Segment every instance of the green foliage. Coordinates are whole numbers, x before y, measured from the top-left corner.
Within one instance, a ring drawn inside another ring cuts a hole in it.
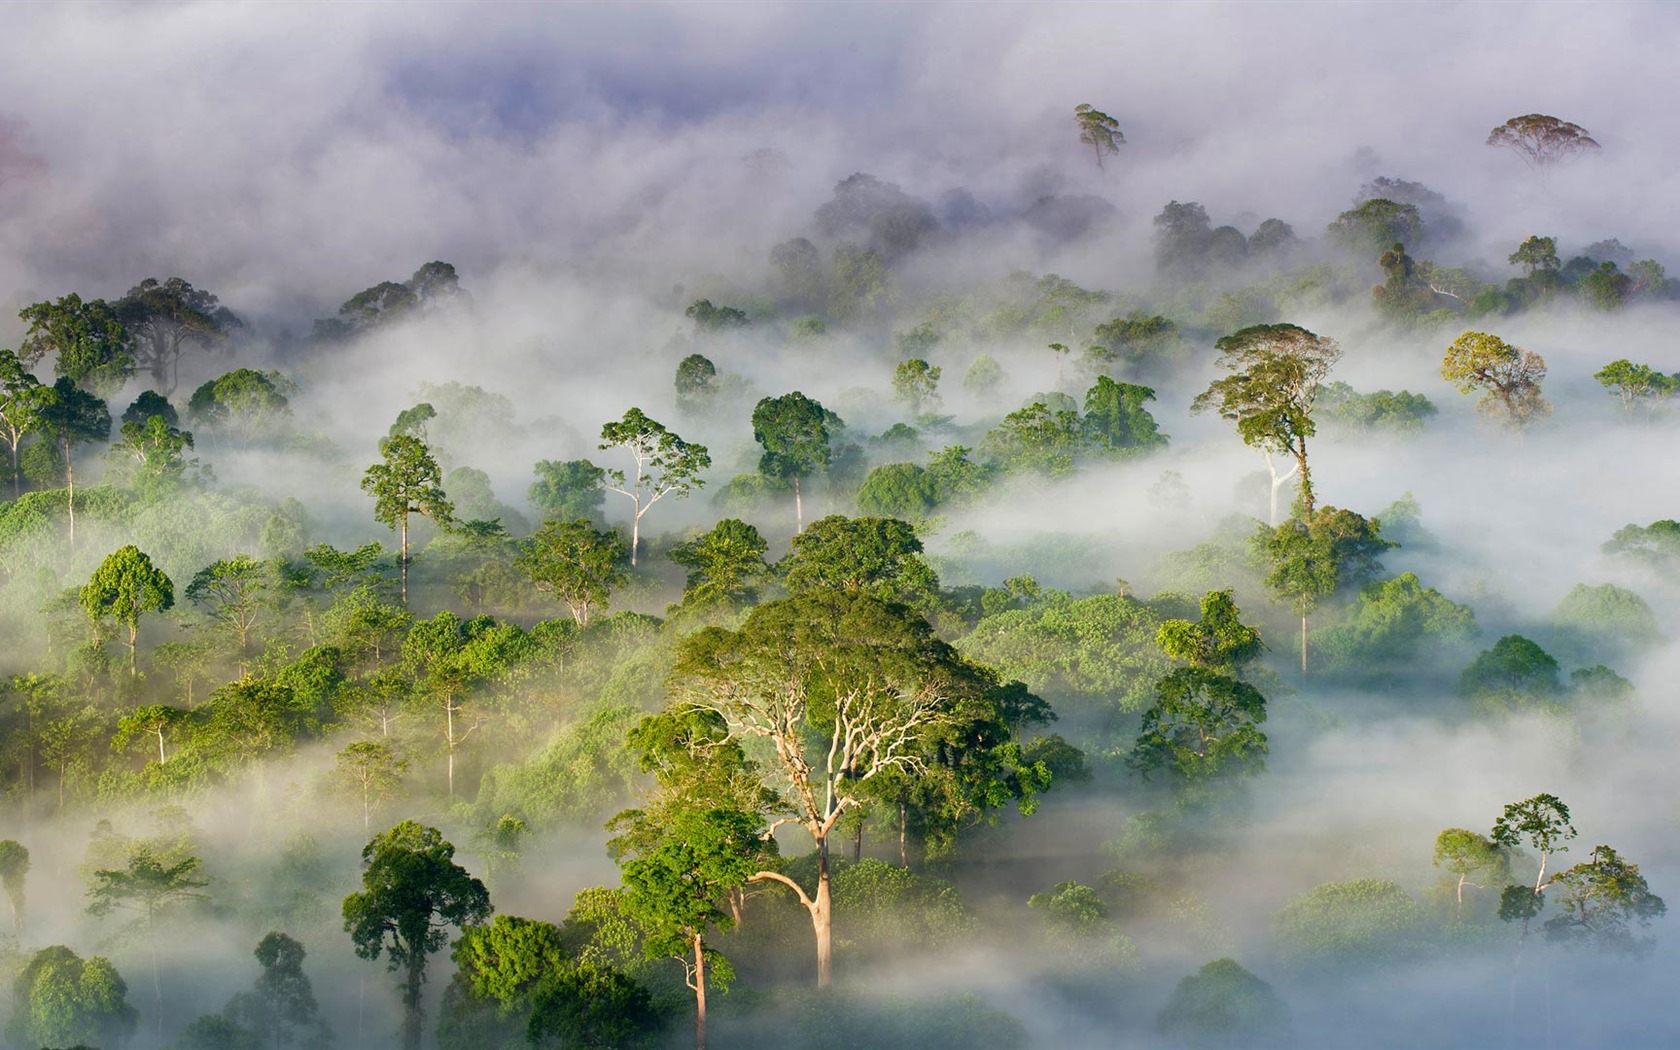
[[[1201,617],[1195,622],[1177,618],[1164,621],[1157,632],[1157,642],[1166,655],[1196,667],[1224,674],[1239,673],[1265,650],[1257,629],[1240,622],[1233,592],[1228,590],[1207,592],[1200,603]]]
[[[1448,347],[1442,362],[1441,376],[1466,395],[1480,390],[1483,394],[1477,404],[1478,411],[1514,429],[1520,429],[1550,414],[1551,405],[1540,396],[1541,384],[1547,373],[1545,360],[1535,353],[1518,348],[1491,334],[1467,331]]]
[[[764,449],[759,468],[765,476],[798,480],[827,469],[832,459],[830,423],[831,414],[819,403],[797,391],[780,397],[762,399],[756,406],[752,415],[754,438]]]
[[[1052,594],[1024,609],[1011,609],[986,616],[958,643],[965,656],[996,669],[1002,678],[1023,680],[1033,691],[1059,701],[1066,697],[1112,704],[1126,712],[1140,711],[1152,702],[1155,684],[1171,667],[1156,642],[1162,618],[1149,604],[1115,594],[1074,599],[1064,594]]]
[[[1619,359],[1608,364],[1592,376],[1610,393],[1617,397],[1624,412],[1636,416],[1650,416],[1680,393],[1680,376],[1662,373],[1645,364],[1635,364],[1627,359]]]
[[[1177,326],[1172,320],[1137,309],[1096,326],[1093,335],[1095,343],[1085,354],[1093,362],[1112,361],[1127,368],[1148,372],[1164,371],[1179,363],[1186,353],[1186,346]]]
[[[938,589],[938,579],[921,557],[922,545],[909,523],[889,518],[850,518],[834,515],[816,521],[795,537],[782,569],[787,587],[794,594],[826,588],[915,604],[926,603]]]
[[[1086,103],[1075,106],[1075,120],[1079,130],[1079,142],[1092,148],[1098,168],[1102,168],[1103,156],[1116,154],[1120,145],[1126,142],[1116,119]]]
[[[1222,958],[1202,966],[1197,973],[1181,980],[1156,1020],[1157,1029],[1177,1046],[1223,1050],[1245,1050],[1288,1045],[1291,1035],[1291,1013],[1269,985],[1230,958]]]
[[[1322,386],[1317,395],[1317,407],[1321,417],[1350,430],[1368,433],[1390,433],[1409,436],[1421,433],[1427,420],[1436,414],[1436,408],[1425,395],[1401,391],[1381,390],[1361,395],[1346,383],[1334,382]]]
[[[537,480],[529,487],[528,498],[550,518],[564,519],[585,518],[598,527],[604,525],[603,511],[605,470],[585,459],[566,461],[539,460],[534,467]]]
[[[148,369],[157,385],[167,382],[170,393],[175,389],[179,361],[185,348],[192,346],[208,349],[226,340],[245,324],[207,290],[197,289],[179,276],[161,282],[154,278],[143,280],[115,304],[116,311],[131,339],[130,347],[139,367]]]
[[[719,394],[721,386],[715,364],[703,355],[697,353],[689,355],[680,361],[676,369],[674,381],[677,406],[680,412],[691,414],[708,410]]]
[[[1342,213],[1326,228],[1330,239],[1351,254],[1367,258],[1374,256],[1396,242],[1415,243],[1423,234],[1423,221],[1418,208],[1414,205],[1381,198],[1373,198],[1364,202],[1354,209]]]
[[[939,367],[930,365],[925,359],[912,358],[901,362],[895,368],[892,383],[895,398],[906,406],[913,416],[918,417],[927,411],[936,410],[940,404],[937,388],[942,371]]]
[[[643,715],[634,707],[610,706],[581,714],[561,727],[542,749],[523,762],[497,764],[481,780],[475,811],[481,820],[492,820],[503,814],[517,814],[534,826],[552,825],[583,826],[596,823],[618,808],[629,795],[638,772],[634,757],[624,745],[625,734]]]
[[[1655,613],[1647,602],[1636,593],[1613,584],[1590,585],[1577,583],[1547,618],[1556,635],[1554,641],[1559,650],[1587,659],[1600,660],[1639,652],[1662,640]]]
[[[1556,875],[1551,884],[1561,888],[1555,899],[1562,913],[1548,919],[1542,928],[1548,940],[1571,946],[1591,946],[1604,953],[1637,954],[1649,951],[1655,945],[1652,939],[1638,937],[1634,932],[1666,914],[1666,903],[1650,891],[1637,865],[1627,862],[1608,845],[1595,846],[1590,859]]]
[[[1555,238],[1532,235],[1508,257],[1509,264],[1522,266],[1526,275],[1532,277],[1537,273],[1543,271],[1556,271],[1560,265]]]
[[[549,519],[521,545],[516,564],[534,586],[564,603],[578,624],[587,626],[591,608],[605,608],[612,590],[622,585],[627,577],[625,566],[629,550],[615,531],[598,531],[584,517],[568,520]]]
[[[623,470],[610,469],[605,472],[604,486],[631,499],[633,508],[630,556],[632,566],[636,564],[639,542],[639,523],[642,516],[658,501],[668,495],[681,499],[704,484],[698,475],[711,466],[709,451],[704,446],[687,442],[644,414],[639,408],[631,407],[618,421],[610,421],[602,426],[600,449],[623,448],[632,455],[635,473],[627,476]]]
[[[837,916],[837,931],[843,942],[861,954],[866,952],[954,947],[980,927],[953,884],[929,874],[920,873],[874,858],[867,857],[837,867],[833,879],[833,901]]]
[[[1444,653],[1460,651],[1480,632],[1471,608],[1453,602],[1423,583],[1410,571],[1389,579],[1373,582],[1362,588],[1350,616],[1344,623],[1321,630],[1316,634],[1316,646],[1324,658],[1328,674],[1370,683],[1390,682],[1397,674],[1416,674]]]
[[[703,336],[748,327],[751,323],[746,313],[735,307],[714,305],[709,299],[701,299],[693,302],[684,310],[684,315],[693,321],[696,336]]]
[[[1197,667],[1175,669],[1157,683],[1157,702],[1143,713],[1137,739],[1126,762],[1146,778],[1163,770],[1185,783],[1203,782],[1225,775],[1253,775],[1262,771],[1269,745],[1258,725],[1266,720],[1266,699],[1254,687],[1223,674]]]
[[[196,425],[217,433],[226,433],[246,444],[261,436],[276,434],[291,417],[290,398],[297,393],[296,385],[277,371],[261,372],[241,367],[200,385],[189,398],[187,409],[188,418]]]
[[[28,325],[17,354],[26,365],[33,366],[49,353],[55,354],[55,373],[102,399],[114,395],[135,371],[135,361],[128,347],[129,337],[117,310],[103,299],[85,301],[74,292],[53,302],[43,301],[24,307],[17,316]]]
[[[0,844],[0,888],[4,889],[12,912],[14,936],[20,936],[25,908],[25,891],[27,875],[30,869],[30,854],[25,846],[14,840],[2,840]]]
[[[877,320],[898,299],[898,292],[887,260],[873,248],[861,248],[851,242],[840,242],[833,251],[827,310],[828,316],[841,325],[848,327]]]
[[[984,354],[975,358],[970,364],[964,375],[963,384],[964,389],[971,394],[982,397],[992,396],[1004,383],[1005,377],[1002,369],[993,357]]]
[[[1424,921],[1423,909],[1394,881],[1371,878],[1323,884],[1289,901],[1276,915],[1277,935],[1288,953],[1298,959],[1331,964],[1388,958],[1409,953]]]
[[[447,929],[485,922],[492,910],[484,884],[453,862],[454,848],[436,829],[405,821],[374,837],[363,850],[362,890],[348,895],[343,901],[343,929],[350,934],[357,956],[374,961],[384,952],[391,970],[407,969],[402,989],[405,1014],[403,1037],[405,1048],[418,1050],[421,1039],[421,989],[428,957],[448,943]]]
[[[1645,526],[1630,524],[1616,531],[1601,548],[1604,554],[1627,557],[1646,563],[1670,575],[1680,569],[1680,521],[1662,519]]]
[[[728,518],[720,521],[708,532],[692,540],[673,546],[668,552],[669,559],[688,570],[682,604],[695,608],[744,608],[757,602],[761,585],[770,573],[764,558],[768,545],[755,527],[737,519]]]
[[[108,960],[97,955],[84,961],[69,948],[58,944],[34,953],[13,984],[12,1039],[31,1046],[123,1046],[136,1028],[137,1011],[126,1002],[127,984]]]
[[[1435,841],[1433,864],[1454,877],[1455,921],[1463,921],[1464,888],[1484,889],[1498,886],[1506,881],[1509,876],[1511,857],[1509,850],[1488,837],[1467,829],[1449,828],[1440,832]]]
[[[277,1048],[285,1047],[318,1048],[330,1044],[330,1031],[320,1013],[309,978],[303,971],[302,964],[306,953],[301,943],[280,931],[270,931],[258,942],[253,954],[263,969],[250,992],[238,994],[230,1000],[224,1012],[229,1020],[260,1037],[262,1045]]]
[[[871,517],[894,518],[912,522],[924,521],[934,513],[939,503],[939,489],[935,476],[928,470],[914,463],[893,463],[877,467],[868,474],[859,490],[856,499],[859,510]]]
[[[87,584],[79,591],[79,602],[89,618],[96,624],[111,619],[128,628],[127,644],[130,651],[130,672],[134,674],[134,661],[139,622],[142,613],[166,610],[174,606],[174,587],[167,575],[153,565],[150,557],[131,544],[118,549],[106,557]]]
[[[1461,674],[1459,692],[1483,709],[1495,711],[1518,711],[1535,708],[1556,700],[1563,692],[1558,662],[1534,642],[1520,635],[1508,635],[1499,639],[1493,647],[1477,655]]]
[[[1159,432],[1156,422],[1145,407],[1146,402],[1154,400],[1154,391],[1148,387],[1116,382],[1105,376],[1098,378],[1094,386],[1087,391],[1084,403],[1085,415],[1083,422],[1095,448],[1111,455],[1135,455],[1166,446],[1168,439]]]

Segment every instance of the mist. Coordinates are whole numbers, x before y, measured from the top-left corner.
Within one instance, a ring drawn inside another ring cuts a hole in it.
[[[1673,521],[1680,417],[1671,386],[1626,409],[1596,374],[1618,358],[1680,374],[1680,145],[1661,132],[1680,74],[1670,55],[1680,13],[1663,5],[413,5],[14,5],[0,19],[0,348],[28,349],[31,303],[131,299],[144,279],[183,278],[238,319],[182,346],[176,378],[132,366],[103,391],[113,431],[75,447],[73,501],[45,430],[24,437],[17,498],[0,506],[0,837],[28,847],[27,908],[0,943],[0,977],[14,990],[0,1046],[43,1046],[25,968],[49,945],[111,960],[131,1007],[97,1045],[191,1050],[256,1024],[257,942],[277,930],[301,943],[314,1006],[281,1013],[347,1047],[401,1047],[406,1013],[393,956],[357,957],[340,905],[362,887],[368,840],[408,819],[440,830],[499,915],[555,924],[567,967],[589,961],[639,989],[647,1024],[600,1045],[688,1046],[697,1005],[680,965],[604,928],[591,887],[620,887],[605,821],[666,797],[629,730],[668,706],[698,630],[744,631],[754,608],[798,598],[799,534],[831,516],[908,519],[933,582],[876,581],[963,658],[1040,696],[1055,718],[1005,734],[1047,761],[1041,794],[1019,786],[950,820],[877,797],[833,831],[835,987],[817,990],[808,914],[775,882],[753,882],[707,937],[736,975],[711,1001],[714,1046],[1638,1046],[1680,1039],[1667,999],[1680,959],[1675,921],[1658,907],[1623,940],[1550,926],[1565,890],[1550,888],[1539,918],[1502,921],[1501,885],[1475,885],[1462,905],[1434,850],[1444,828],[1488,833],[1507,805],[1545,793],[1566,801],[1578,836],[1546,859],[1552,877],[1612,846],[1661,898],[1680,894],[1678,555],[1657,532],[1617,554],[1618,529]],[[1344,575],[1302,610],[1267,580],[1271,527],[1304,520],[1288,451],[1267,457],[1197,398],[1227,373],[1216,340],[1282,322],[1338,344],[1326,383],[1427,397],[1430,409],[1396,423],[1316,408],[1308,446],[1317,505],[1353,511],[1391,543],[1365,576]],[[1211,776],[1142,775],[1136,749],[1165,676],[1186,665],[1156,632],[1226,590],[1263,647],[1229,674],[1265,696],[1264,763]],[[665,493],[640,520],[637,556],[584,612],[524,569],[545,520],[576,519],[623,548],[637,507],[599,482],[545,495],[543,462],[636,472],[601,430],[634,407],[710,455],[691,490]],[[419,1047],[571,1046],[557,1028],[525,1040],[537,984],[498,1004],[447,946],[429,954]],[[1506,421],[1442,378],[1443,353],[1470,330],[1544,357],[1544,414]],[[406,538],[376,517],[367,472],[420,404],[435,411],[414,428],[455,510],[413,510]],[[1182,981],[1219,959],[1234,959],[1283,1009],[1240,1031],[1173,1027]],[[754,421],[755,405],[798,390],[829,410],[822,468],[800,475],[799,502]],[[689,554],[726,518],[756,529],[770,566],[722,600],[700,601]],[[83,587],[129,543],[173,581],[171,608],[100,619]],[[180,862],[203,885],[154,914],[128,902],[93,915],[100,878],[141,856]],[[1484,141],[1502,121],[1528,112],[1576,122],[1597,144],[1539,169]],[[267,566],[251,638],[234,636],[194,578],[244,554]],[[156,389],[194,439],[158,482],[122,410]],[[1399,260],[1332,225],[1385,192],[1417,208]],[[1481,689],[1469,670],[1512,636],[1545,652],[1550,685]],[[1122,383],[1164,438],[1096,439],[1098,383]],[[1408,572],[1430,594],[1429,623],[1394,643],[1376,590]],[[239,368],[267,375],[281,408],[212,405],[215,381]],[[346,779],[346,749],[362,743],[401,761],[375,799]],[[816,880],[812,837],[764,812],[786,872]],[[447,683],[412,625],[430,623],[473,654]],[[1071,116],[1081,102],[1114,117],[1124,141],[1094,154]],[[941,478],[915,499],[870,481],[911,462]],[[1499,854],[1510,884],[1532,887],[1542,859],[1530,843]],[[936,394],[915,403],[899,368],[912,359],[938,370]],[[1206,221],[1176,248],[1166,211],[1193,202]],[[1538,278],[1511,255],[1531,237],[1555,241]],[[1376,897],[1338,913],[1318,891],[1357,884]],[[331,555],[378,543],[380,560],[335,575]],[[29,367],[49,387],[71,356],[56,347]],[[698,356],[716,372],[697,394],[678,371]],[[1266,220],[1288,223],[1293,237],[1262,250]],[[1113,335],[1125,320],[1161,322],[1153,336]],[[325,1046],[278,1024],[273,1045]],[[743,753],[769,770],[776,752],[759,740]]]

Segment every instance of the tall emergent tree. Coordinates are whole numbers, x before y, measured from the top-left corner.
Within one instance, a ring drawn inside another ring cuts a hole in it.
[[[202,861],[191,853],[179,859],[159,852],[150,846],[143,845],[134,849],[123,868],[98,870],[93,873],[88,895],[92,899],[86,911],[100,917],[116,909],[125,909],[138,913],[134,925],[149,947],[156,1008],[156,1036],[161,1046],[164,1021],[164,1008],[158,966],[159,918],[179,904],[206,899],[207,895],[199,891],[210,883],[201,874]]]
[[[1097,165],[1101,170],[1104,156],[1117,154],[1119,146],[1126,142],[1116,119],[1086,103],[1075,107],[1075,117],[1081,143],[1093,149]]]
[[[7,445],[10,455],[10,470],[15,498],[21,494],[21,474],[19,468],[19,449],[24,436],[41,428],[43,422],[41,411],[51,392],[34,375],[28,372],[23,363],[13,351],[0,349],[0,440]]]
[[[1550,414],[1551,405],[1541,397],[1541,382],[1547,374],[1546,363],[1540,355],[1518,348],[1491,334],[1467,330],[1448,347],[1442,360],[1441,375],[1465,394],[1481,391],[1483,395],[1477,404],[1477,410],[1516,430]]]
[[[726,990],[733,974],[728,963],[706,939],[710,929],[729,930],[734,920],[724,904],[759,868],[767,849],[761,821],[750,813],[721,809],[701,810],[678,808],[657,816],[636,810],[621,815],[610,825],[621,833],[608,844],[623,870],[626,910],[645,930],[644,951],[649,959],[673,957],[683,965],[688,986],[695,994],[697,1011],[695,1033],[695,1050],[706,1050],[707,980]]]
[[[1316,432],[1312,409],[1318,389],[1342,353],[1338,343],[1292,324],[1254,325],[1217,340],[1218,365],[1232,374],[1215,381],[1192,402],[1192,412],[1216,411],[1222,418],[1235,422],[1243,442],[1262,451],[1273,476],[1272,521],[1276,523],[1276,490],[1293,474],[1299,473],[1300,504],[1309,518],[1316,506],[1307,459],[1307,439]],[[1296,460],[1294,470],[1280,477],[1272,466],[1272,455],[1285,452]]]
[[[306,951],[300,942],[282,932],[270,931],[258,942],[253,954],[263,969],[251,991],[235,995],[224,1010],[227,1018],[260,1038],[263,1044],[276,1050],[294,1046],[317,1050],[329,1045],[330,1031],[320,1013],[309,979],[302,966]]]
[[[830,424],[831,414],[820,403],[796,391],[779,397],[762,399],[755,407],[752,417],[755,439],[765,450],[760,461],[760,470],[764,475],[791,480],[796,500],[796,531],[803,531],[803,518],[801,480],[828,468],[832,460]]]
[[[131,338],[131,346],[137,365],[148,369],[157,384],[169,383],[164,393],[172,395],[178,385],[178,363],[185,348],[191,345],[207,348],[226,339],[233,330],[243,327],[243,323],[210,292],[197,289],[179,276],[162,282],[150,277],[133,288],[115,304],[115,310]]]
[[[648,417],[639,408],[631,407],[621,420],[608,422],[602,428],[600,449],[625,447],[634,459],[634,475],[616,469],[606,470],[606,488],[629,497],[633,504],[630,557],[632,568],[636,565],[639,546],[639,521],[652,505],[668,494],[682,498],[704,484],[697,476],[711,465],[710,456],[705,446],[689,443]]]
[[[378,447],[384,461],[367,467],[361,487],[376,498],[375,519],[400,531],[400,551],[399,556],[402,602],[407,606],[408,550],[409,518],[412,513],[428,517],[442,527],[452,523],[454,510],[443,489],[441,471],[427,446],[416,437],[400,434],[382,439]]]
[[[1511,118],[1490,132],[1486,141],[1486,145],[1510,149],[1521,157],[1533,168],[1544,169],[1571,155],[1601,147],[1581,126],[1548,115],[1530,114]]]
[[[54,302],[40,301],[21,310],[19,316],[29,327],[20,346],[19,357],[32,367],[48,353],[55,354],[55,373],[102,398],[108,398],[119,390],[134,370],[133,357],[127,347],[128,335],[115,309],[103,300],[84,301],[74,292]]]
[[[1509,849],[1526,845],[1539,854],[1540,863],[1533,888],[1509,884],[1501,897],[1500,916],[1508,921],[1521,918],[1525,937],[1530,919],[1542,909],[1548,862],[1554,854],[1567,851],[1567,842],[1574,839],[1577,833],[1571,822],[1569,809],[1559,798],[1548,793],[1542,793],[1528,799],[1507,805],[1492,829],[1490,837],[1496,845]]]
[[[383,951],[392,971],[405,970],[401,991],[405,1013],[401,1040],[405,1050],[418,1050],[422,1041],[422,988],[428,956],[448,944],[448,930],[484,922],[493,911],[485,885],[452,861],[455,849],[437,829],[406,821],[373,838],[363,850],[363,889],[345,897],[342,908],[344,930],[350,934],[358,957],[375,961]]]
[[[60,377],[51,388],[45,388],[39,408],[40,429],[59,443],[65,470],[70,548],[75,549],[75,519],[73,451],[75,445],[108,439],[111,427],[111,418],[105,401],[77,387],[68,377]]]
[[[677,708],[720,720],[735,735],[762,738],[775,749],[762,775],[764,784],[780,795],[778,823],[796,823],[812,837],[817,854],[817,882],[813,893],[780,871],[756,870],[752,881],[774,881],[791,888],[810,915],[816,940],[818,984],[828,986],[832,967],[832,901],[829,867],[830,837],[843,814],[867,805],[872,779],[900,771],[917,775],[927,768],[925,739],[954,719],[963,694],[974,687],[974,670],[921,619],[906,609],[865,594],[821,589],[756,607],[737,632],[709,626],[680,642],[672,680]]]
[[[129,651],[131,676],[136,674],[136,645],[141,613],[167,610],[174,605],[173,583],[167,575],[153,565],[149,557],[131,543],[108,555],[79,594],[80,604],[91,620],[98,622],[110,617],[128,628],[127,646]]]

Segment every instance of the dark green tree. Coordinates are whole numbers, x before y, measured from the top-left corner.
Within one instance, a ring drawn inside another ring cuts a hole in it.
[[[223,1013],[232,1022],[256,1034],[265,1046],[278,1050],[294,1046],[311,1050],[321,1050],[331,1043],[330,1029],[322,1017],[308,977],[302,969],[306,951],[300,942],[282,932],[270,931],[259,942],[252,953],[263,968],[251,991],[233,996]]]
[[[1607,845],[1596,845],[1589,860],[1556,875],[1550,884],[1562,888],[1556,899],[1561,913],[1547,920],[1542,928],[1548,940],[1568,945],[1591,946],[1605,952],[1635,954],[1650,950],[1652,941],[1635,935],[1634,927],[1644,928],[1667,912],[1663,899],[1651,892],[1637,865],[1628,862]]]
[[[1143,713],[1140,732],[1126,762],[1146,777],[1163,770],[1186,783],[1204,782],[1226,774],[1251,775],[1262,771],[1269,748],[1265,734],[1257,727],[1266,720],[1266,699],[1254,687],[1224,674],[1198,667],[1184,667],[1170,673],[1157,684],[1158,701]]]
[[[1270,566],[1264,581],[1278,599],[1290,603],[1301,619],[1301,669],[1304,676],[1308,667],[1308,618],[1319,602],[1345,586],[1362,586],[1380,573],[1380,555],[1395,544],[1382,538],[1380,521],[1327,505],[1310,514],[1304,514],[1274,528],[1260,527],[1256,534],[1256,548]]]
[[[259,437],[276,432],[291,416],[290,397],[297,392],[297,386],[278,371],[260,372],[247,368],[234,369],[195,388],[188,402],[187,415],[194,425],[216,434],[226,434],[247,445]]]
[[[828,469],[833,459],[830,425],[832,414],[816,401],[797,391],[779,397],[762,399],[755,407],[752,418],[755,439],[764,449],[759,468],[765,476],[791,481],[795,495],[797,531],[803,531],[802,480]]]
[[[1159,432],[1158,425],[1144,405],[1155,398],[1155,391],[1148,387],[1118,382],[1103,375],[1086,393],[1084,404],[1085,413],[1083,424],[1089,435],[1091,446],[1113,455],[1131,456],[1167,446],[1168,438]]]
[[[414,513],[429,518],[443,528],[453,523],[454,510],[443,489],[440,467],[424,443],[408,434],[383,438],[378,445],[383,461],[367,467],[362,480],[361,487],[376,499],[375,519],[400,532],[399,558],[402,603],[406,606],[409,556],[409,519]]]
[[[1559,699],[1563,692],[1558,661],[1536,643],[1520,635],[1503,636],[1489,649],[1477,655],[1460,676],[1460,694],[1491,710],[1521,710]]]
[[[1351,253],[1366,259],[1376,256],[1396,243],[1415,244],[1423,234],[1423,221],[1416,205],[1375,197],[1364,202],[1354,209],[1342,213],[1326,228],[1330,239]]]
[[[10,453],[10,469],[15,498],[21,495],[20,446],[25,436],[42,428],[44,422],[41,412],[52,392],[31,374],[14,352],[0,348],[0,440],[5,442]]]
[[[55,373],[104,400],[117,392],[134,372],[134,359],[128,348],[129,336],[116,309],[102,299],[84,301],[74,292],[54,302],[42,301],[23,308],[18,317],[28,325],[18,355],[31,368],[49,353],[55,354]]]
[[[208,349],[227,340],[232,333],[244,326],[242,321],[219,302],[214,294],[195,288],[179,276],[162,282],[150,277],[133,288],[115,304],[115,310],[131,339],[131,347],[137,365],[150,371],[155,384],[169,383],[164,393],[172,395],[178,384],[178,363],[185,349],[192,346]]]
[[[889,518],[848,518],[834,514],[817,521],[793,539],[787,559],[782,564],[787,589],[796,594],[818,589],[833,589],[851,593],[867,593],[881,599],[915,604],[927,602],[938,590],[938,578],[921,557],[922,545],[909,523]]]
[[[42,396],[39,411],[40,429],[56,442],[61,455],[67,492],[67,509],[70,547],[75,548],[75,492],[73,452],[75,445],[108,439],[111,427],[111,418],[105,402],[96,396],[79,388],[67,377],[60,377]]]
[[[686,356],[677,366],[674,380],[677,406],[680,412],[691,414],[705,411],[712,403],[719,391],[718,373],[715,364],[703,355],[697,353]]]
[[[1506,805],[1502,814],[1493,827],[1490,837],[1495,844],[1508,850],[1526,846],[1539,855],[1539,868],[1533,888],[1514,885],[1507,886],[1501,898],[1500,917],[1508,921],[1521,918],[1525,937],[1529,921],[1542,907],[1548,864],[1553,855],[1567,851],[1566,843],[1574,839],[1577,833],[1572,824],[1568,807],[1557,797],[1548,793],[1542,793],[1528,799]]]
[[[484,884],[453,862],[455,850],[437,829],[406,821],[373,838],[363,850],[363,890],[349,894],[343,902],[343,927],[350,935],[358,957],[375,961],[384,952],[391,971],[403,970],[402,997],[405,1013],[401,1040],[406,1050],[418,1050],[423,1039],[421,993],[428,958],[448,943],[448,930],[485,922],[493,910]]]
[[[537,479],[528,489],[528,498],[550,518],[561,519],[585,518],[598,528],[606,525],[603,513],[605,470],[586,459],[567,461],[538,461],[534,468]]]
[[[1241,1050],[1287,1045],[1290,1040],[1291,1016],[1289,1009],[1268,984],[1230,958],[1223,958],[1202,966],[1196,974],[1183,978],[1156,1019],[1157,1029],[1177,1046],[1226,1050]]]

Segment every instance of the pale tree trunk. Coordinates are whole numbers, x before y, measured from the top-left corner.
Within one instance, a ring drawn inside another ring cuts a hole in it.
[[[811,918],[816,944],[819,989],[830,986],[832,973],[832,927],[831,922],[832,906],[828,857],[828,839],[825,831],[815,837],[819,862],[819,878],[815,896],[808,895],[798,883],[780,872],[760,871],[751,876],[749,881],[775,881],[787,886],[794,891],[801,905],[806,908]]]
[[[1304,678],[1308,673],[1308,614],[1303,613],[1301,619],[1301,673]]]
[[[129,625],[129,630],[128,647],[130,651],[130,669],[131,677],[137,677],[136,660],[137,634],[137,620]]]
[[[71,456],[71,443],[67,437],[64,442],[67,489],[67,507],[70,551],[74,553],[75,543],[74,484],[73,462]]]
[[[802,497],[801,493],[800,480],[798,475],[793,475],[792,479],[795,493],[796,511],[796,533],[802,533],[803,527]]]
[[[1283,485],[1287,483],[1299,470],[1299,464],[1292,466],[1290,470],[1280,475],[1277,470],[1273,454],[1268,450],[1263,450],[1266,464],[1271,478],[1270,503],[1270,515],[1269,524],[1276,527],[1278,519],[1278,495]]]
[[[165,742],[163,730],[160,725],[156,730],[156,734],[158,738],[160,762],[160,766],[166,764],[165,746]]]
[[[643,510],[638,500],[635,505],[632,520],[632,540],[630,556],[631,565],[633,569],[638,565],[639,538],[639,523]]]
[[[407,517],[405,513],[401,518],[400,531],[401,535],[399,560],[401,580],[401,596],[404,609],[408,607],[408,592],[407,588],[408,566],[408,522]]]
[[[695,957],[694,980],[693,986],[696,995],[697,1011],[695,1034],[695,1042],[696,1050],[705,1050],[706,1042],[706,1000],[705,969],[702,939],[700,933],[696,932],[693,937],[693,949]]]

